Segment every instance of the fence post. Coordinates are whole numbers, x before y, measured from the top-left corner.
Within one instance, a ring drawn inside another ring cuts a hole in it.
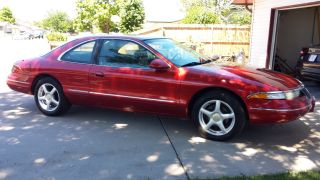
[[[213,30],[214,32],[213,26],[211,23],[211,52],[210,56],[214,55],[213,54],[213,43],[214,37],[214,33]]]
[[[166,37],[165,30],[165,28],[164,27],[160,28],[162,29],[162,36],[165,37]]]

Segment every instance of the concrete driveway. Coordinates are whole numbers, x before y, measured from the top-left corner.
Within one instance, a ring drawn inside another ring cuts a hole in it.
[[[208,178],[217,178],[223,176],[251,175],[282,172],[290,170],[299,170],[320,169],[320,84],[309,82],[307,84],[312,93],[317,96],[317,104],[316,111],[290,123],[277,125],[249,126],[245,133],[229,142],[216,142],[205,140],[199,136],[192,122],[173,118],[137,113],[126,113],[112,110],[74,106],[66,115],[59,117],[46,117],[37,110],[32,96],[10,91],[5,84],[6,72],[9,73],[14,56],[10,49],[17,46],[1,46],[2,41],[0,45],[1,50],[6,49],[5,58],[1,58],[0,97],[0,179],[169,179]],[[29,50],[19,51],[24,53],[39,52],[38,48],[43,48],[46,43],[40,40],[24,42],[18,48],[28,48]]]

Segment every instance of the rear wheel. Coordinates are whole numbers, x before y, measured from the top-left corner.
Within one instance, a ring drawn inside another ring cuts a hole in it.
[[[35,87],[35,91],[34,95],[37,106],[42,113],[49,116],[56,116],[61,114],[65,112],[69,109],[71,105],[67,100],[63,93],[62,89],[59,83],[55,80],[49,77],[45,77],[47,78],[43,78],[38,81]]]
[[[234,95],[228,92],[219,90],[220,91],[211,91],[205,94],[198,99],[194,104],[192,114],[192,118],[196,123],[198,127],[200,133],[203,137],[214,140],[223,141],[230,139],[236,135],[242,132],[246,124],[247,120],[246,115],[245,108]]]

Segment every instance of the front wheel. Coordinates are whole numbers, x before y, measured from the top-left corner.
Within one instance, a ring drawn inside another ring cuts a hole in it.
[[[37,83],[35,87],[35,91],[34,95],[37,106],[42,113],[49,116],[56,116],[61,114],[67,111],[70,107],[71,106],[64,95],[61,87],[59,83],[55,80],[51,78],[47,77],[46,78],[40,79]]]
[[[193,107],[192,118],[196,123],[198,127],[201,136],[210,139],[220,141],[224,141],[230,139],[236,135],[242,132],[246,124],[247,120],[246,115],[245,108],[234,95],[228,92],[222,91],[212,91],[205,94],[198,99],[195,103]]]

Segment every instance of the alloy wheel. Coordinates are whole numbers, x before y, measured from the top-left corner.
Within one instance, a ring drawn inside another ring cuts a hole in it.
[[[46,111],[55,111],[58,107],[60,103],[60,97],[58,91],[53,85],[49,83],[44,83],[46,84],[42,84],[39,89],[37,95],[38,101],[41,108]]]
[[[233,128],[235,124],[235,114],[233,110],[230,105],[229,106],[226,102],[219,100],[210,100],[203,104],[200,109],[198,116],[199,116],[199,122],[203,130],[208,133],[215,136],[222,136],[229,133]]]

